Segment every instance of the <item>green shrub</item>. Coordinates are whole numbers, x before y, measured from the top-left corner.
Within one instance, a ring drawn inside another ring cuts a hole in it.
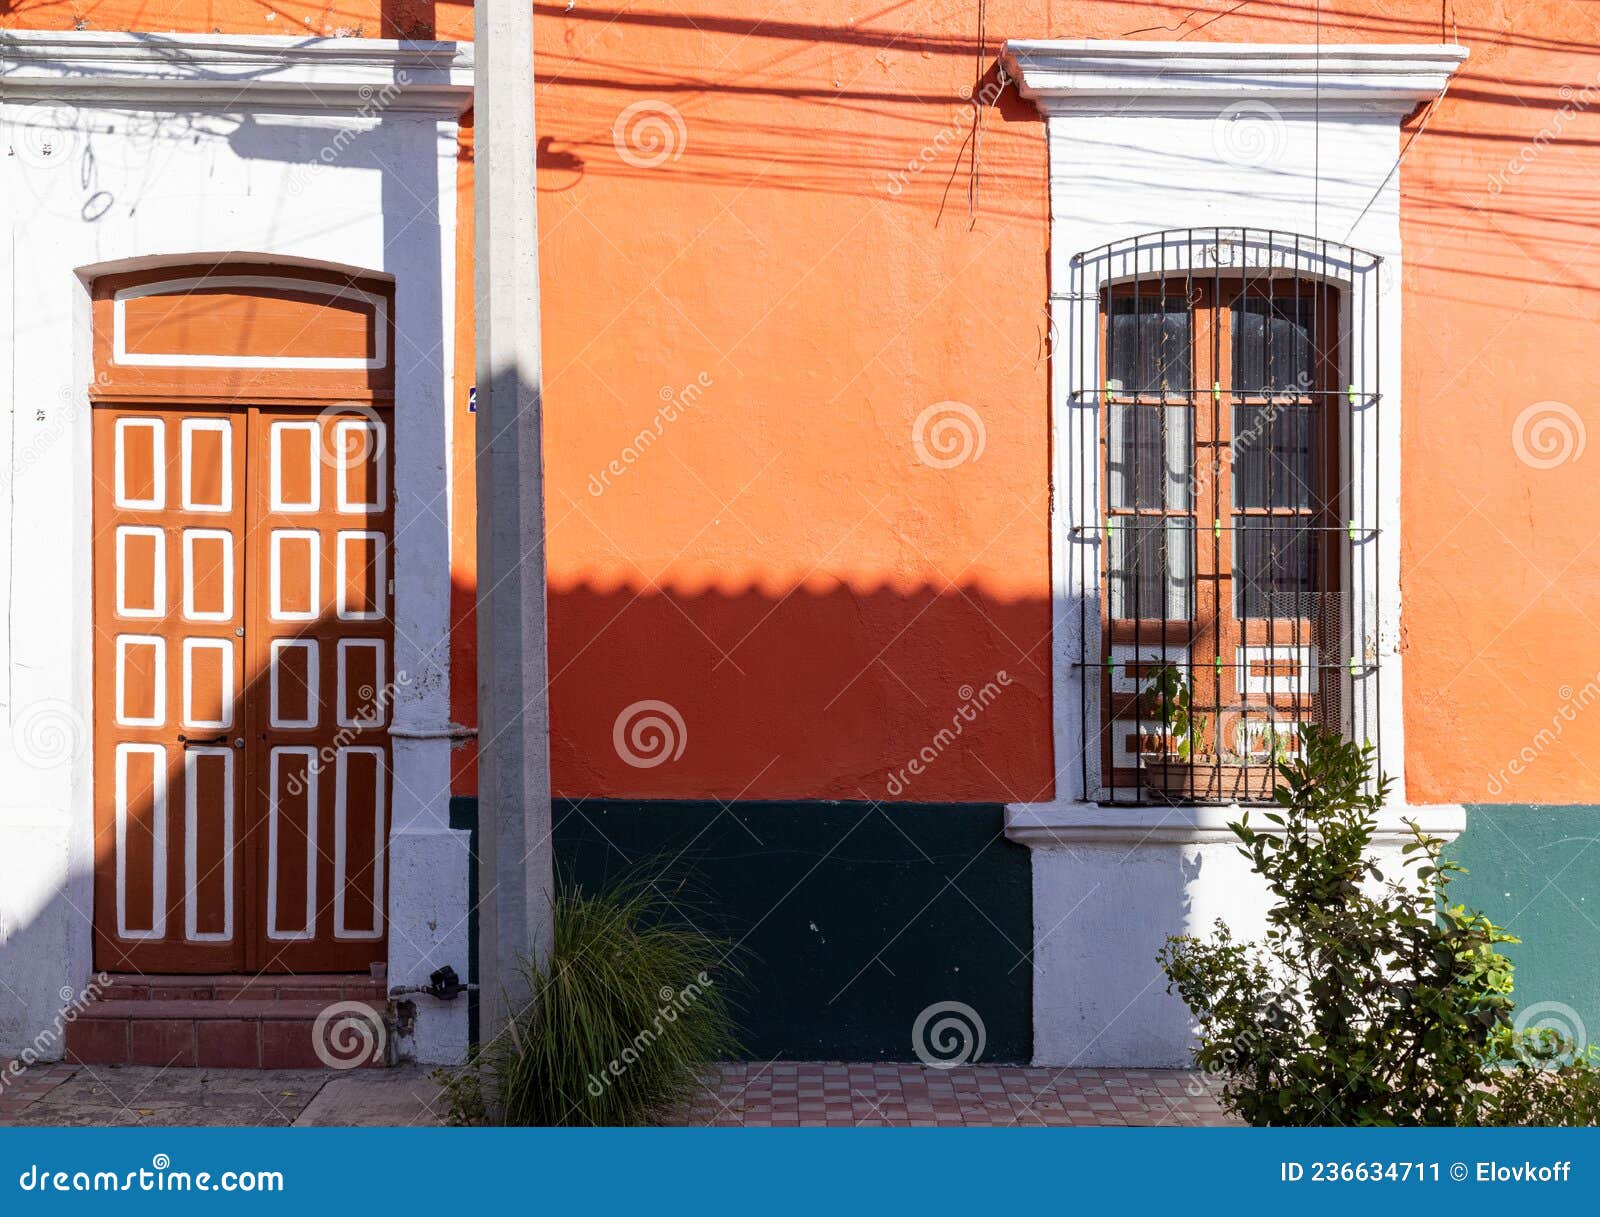
[[[589,895],[563,884],[554,905],[554,948],[546,970],[526,967],[524,991],[531,995],[500,1036],[482,1046],[467,1067],[443,1078],[453,1123],[482,1123],[492,1110],[498,1122],[510,1125],[615,1126],[647,1123],[694,1096],[711,1064],[738,1052],[733,1020],[721,983],[735,972],[727,962],[728,945],[679,924],[668,901],[652,883],[635,880]]]
[[[1579,1062],[1548,1069],[1525,1063],[1499,1071],[1494,1078],[1492,1092],[1485,1097],[1482,1123],[1502,1126],[1593,1126],[1600,1123],[1600,1070],[1590,1051]]]
[[[1262,942],[1239,943],[1219,920],[1213,935],[1171,937],[1157,957],[1170,985],[1192,1010],[1200,1032],[1195,1065],[1217,1079],[1225,1108],[1255,1125],[1433,1125],[1589,1123],[1600,1110],[1600,1072],[1593,1057],[1550,1030],[1520,1031],[1513,1026],[1512,963],[1496,948],[1516,940],[1479,913],[1447,903],[1448,883],[1462,868],[1441,858],[1444,842],[1411,826],[1412,837],[1386,875],[1371,855],[1371,840],[1390,781],[1369,782],[1374,751],[1313,727],[1303,733],[1303,760],[1280,762],[1275,809],[1263,817],[1272,830],[1254,828],[1247,813],[1231,829],[1272,897]]]

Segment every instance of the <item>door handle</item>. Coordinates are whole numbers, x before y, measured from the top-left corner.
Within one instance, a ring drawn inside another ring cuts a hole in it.
[[[213,745],[225,743],[227,739],[226,733],[220,734],[214,737],[205,739],[193,738],[180,733],[176,736],[184,746]]]

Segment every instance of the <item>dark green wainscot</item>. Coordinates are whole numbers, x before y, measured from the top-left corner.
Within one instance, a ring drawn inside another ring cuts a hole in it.
[[[1585,1036],[1591,1044],[1600,1036],[1600,967],[1596,963],[1600,939],[1600,806],[1468,805],[1466,832],[1448,849],[1448,855],[1471,871],[1450,884],[1450,900],[1478,909],[1524,942],[1502,948],[1515,965],[1515,998],[1519,1013],[1534,1023]]]
[[[561,875],[592,889],[635,867],[655,868],[673,878],[668,893],[692,923],[735,944],[741,976],[731,982],[748,1059],[915,1060],[913,1031],[922,1017],[924,1039],[935,1033],[942,1015],[924,1016],[932,1007],[965,1005],[982,1021],[983,1061],[1023,1063],[1031,1058],[1031,875],[1029,850],[1005,839],[1000,805],[592,800],[555,802],[555,850]],[[475,826],[475,800],[453,800],[456,826]]]

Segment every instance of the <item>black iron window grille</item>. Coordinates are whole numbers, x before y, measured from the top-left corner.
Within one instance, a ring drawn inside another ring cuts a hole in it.
[[[1213,228],[1156,232],[1083,252],[1071,259],[1065,450],[1073,455],[1066,485],[1071,595],[1078,613],[1076,645],[1085,797],[1104,802],[1253,802],[1270,800],[1278,761],[1298,755],[1303,727],[1312,723],[1378,742],[1380,625],[1380,298],[1381,258],[1322,239],[1266,230]]]

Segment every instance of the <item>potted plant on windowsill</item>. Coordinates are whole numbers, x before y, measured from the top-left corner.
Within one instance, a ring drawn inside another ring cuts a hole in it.
[[[1159,729],[1149,732],[1140,730],[1138,748],[1141,768],[1184,772],[1207,745],[1204,740],[1206,717],[1194,714],[1192,682],[1175,666],[1168,664],[1157,670],[1139,696],[1138,711],[1141,718],[1159,724]]]
[[[1175,665],[1165,665],[1154,674],[1139,696],[1139,713],[1160,726],[1139,736],[1140,785],[1154,797],[1177,801],[1270,801],[1277,777],[1277,766],[1293,756],[1289,735],[1270,723],[1253,743],[1247,736],[1241,749],[1217,751],[1209,737],[1207,717],[1194,710],[1192,682]]]

